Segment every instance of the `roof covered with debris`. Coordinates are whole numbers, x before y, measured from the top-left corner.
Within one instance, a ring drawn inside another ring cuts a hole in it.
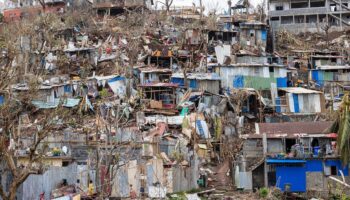
[[[274,123],[260,123],[256,124],[256,133],[260,135],[265,134],[267,134],[271,136],[276,136],[276,137],[285,135],[289,136],[290,135],[294,135],[315,134],[322,134],[334,123],[330,121],[322,122],[324,121],[319,121],[317,122],[296,122]]]

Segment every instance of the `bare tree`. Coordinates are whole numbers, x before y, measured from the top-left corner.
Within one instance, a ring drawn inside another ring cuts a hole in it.
[[[27,69],[29,65],[36,66],[40,66],[40,59],[35,59],[36,55],[32,52],[38,52],[42,53],[41,58],[47,54],[42,52],[46,50],[46,46],[52,46],[53,41],[49,41],[52,37],[55,21],[49,20],[56,18],[52,16],[40,16],[31,22],[27,21],[16,22],[4,25],[1,30],[0,34],[2,36],[0,40],[2,50],[6,53],[0,59],[0,95],[5,96],[5,102],[0,107],[0,157],[2,161],[1,167],[12,176],[11,182],[6,190],[4,186],[0,184],[0,197],[5,200],[15,200],[17,189],[27,179],[29,175],[40,173],[44,168],[42,161],[46,153],[41,144],[48,135],[54,133],[59,125],[58,120],[64,120],[68,114],[60,107],[56,109],[47,111],[38,111],[31,103],[38,93],[40,84],[38,77],[43,74],[36,70],[31,70],[30,78],[28,78]],[[22,128],[20,117],[23,113],[33,118],[31,122],[32,131],[30,135],[31,141],[25,148],[26,152],[24,156],[26,157],[26,162],[19,165],[19,156],[18,151],[23,150],[20,137]],[[23,92],[14,92],[11,86],[19,82],[26,83],[28,90]]]
[[[173,0],[165,0],[166,11],[169,12],[171,7],[173,3]]]
[[[326,40],[326,44],[328,48],[329,46],[329,32],[331,28],[331,26],[329,22],[328,21],[324,21],[324,25],[320,27],[322,28],[321,29],[325,32]]]
[[[43,10],[45,11],[46,5],[45,0],[38,0],[39,4],[41,5]]]

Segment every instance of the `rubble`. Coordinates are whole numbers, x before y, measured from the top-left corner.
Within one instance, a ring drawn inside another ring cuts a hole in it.
[[[339,155],[338,134],[329,130],[336,112],[344,110],[342,98],[349,88],[349,44],[347,31],[301,32],[297,34],[287,30],[275,31],[273,22],[264,20],[264,13],[252,11],[249,1],[240,1],[234,5],[229,1],[229,12],[223,15],[205,12],[203,5],[188,7],[168,7],[166,11],[154,9],[153,1],[121,1],[90,2],[59,5],[59,10],[52,11],[57,5],[44,3],[37,6],[8,9],[0,28],[1,36],[0,81],[0,150],[3,160],[1,165],[2,179],[0,194],[2,199],[96,199],[119,198],[142,199],[266,199],[327,197],[338,194],[337,182],[348,188],[349,170]],[[16,12],[29,14],[19,17]],[[10,12],[17,14],[11,18]]]

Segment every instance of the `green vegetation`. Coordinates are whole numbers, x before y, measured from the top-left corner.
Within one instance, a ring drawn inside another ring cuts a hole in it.
[[[329,132],[338,134],[337,144],[341,158],[341,159],[343,163],[347,163],[349,162],[350,152],[350,97],[349,93],[346,93],[343,98],[340,106],[336,114],[336,118],[334,122],[329,131]]]
[[[269,192],[268,188],[261,188],[259,191],[259,196],[262,198],[267,198]]]

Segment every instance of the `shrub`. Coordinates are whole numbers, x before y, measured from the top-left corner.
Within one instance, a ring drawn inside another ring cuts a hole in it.
[[[266,198],[267,197],[269,192],[268,188],[261,188],[259,191],[259,196],[262,198]]]

